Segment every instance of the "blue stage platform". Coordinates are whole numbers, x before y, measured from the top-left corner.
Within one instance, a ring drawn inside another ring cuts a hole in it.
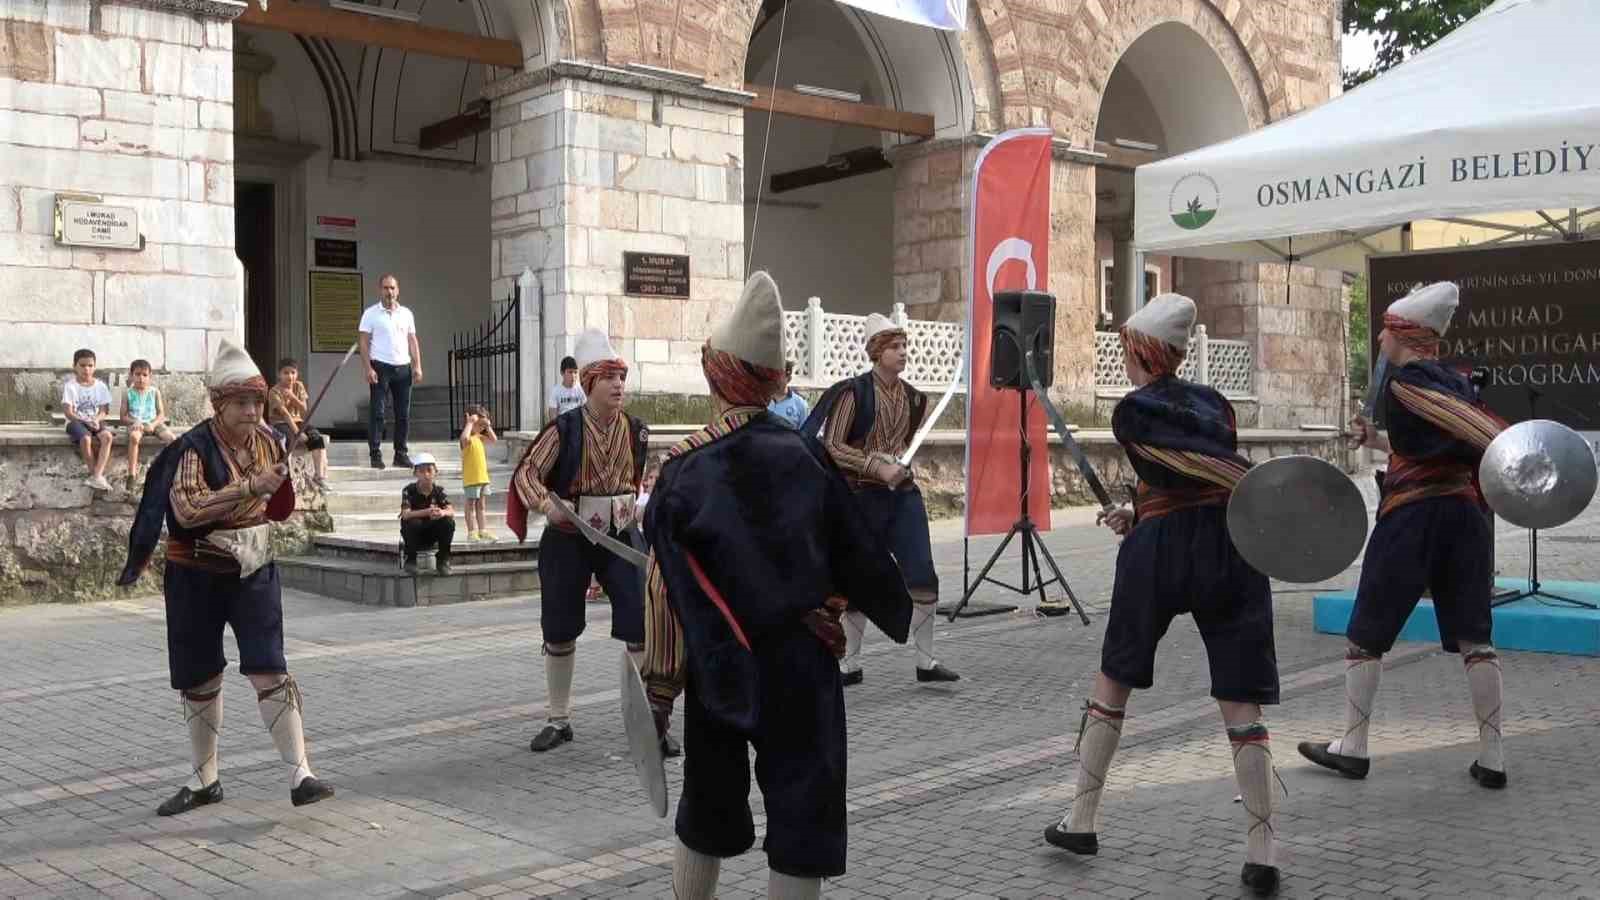
[[[1600,657],[1600,610],[1572,607],[1546,598],[1530,598],[1493,608],[1493,638],[1496,648]],[[1354,605],[1354,595],[1353,591],[1314,595],[1314,629],[1319,633],[1344,634]],[[1437,622],[1431,600],[1423,599],[1408,619],[1399,637],[1403,641],[1439,642]],[[1549,593],[1600,605],[1600,584],[1583,582],[1541,581],[1541,589]],[[1499,589],[1526,590],[1527,579],[1503,579],[1498,580]]]

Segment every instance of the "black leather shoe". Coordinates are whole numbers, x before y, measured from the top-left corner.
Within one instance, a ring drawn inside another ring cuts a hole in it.
[[[375,453],[370,455],[369,461],[371,468],[379,470],[385,469],[386,467],[380,454]]]
[[[861,684],[864,680],[864,670],[860,669],[856,669],[848,672],[843,675],[841,680],[843,686],[851,686]]]
[[[1046,829],[1044,835],[1047,843],[1078,855],[1097,855],[1098,849],[1098,842],[1096,833],[1080,833],[1064,831],[1059,822]]]
[[[661,739],[661,747],[664,758],[674,758],[682,755],[682,751],[681,745],[673,738],[669,734]]]
[[[1469,770],[1470,775],[1480,786],[1491,789],[1502,789],[1506,787],[1507,777],[1505,771],[1498,771],[1482,767],[1478,762],[1474,761]]]
[[[1241,872],[1241,881],[1256,896],[1270,896],[1276,893],[1280,882],[1279,870],[1275,867],[1265,865],[1246,862]]]
[[[537,752],[544,752],[560,745],[574,740],[574,734],[570,724],[564,722],[559,724],[555,723],[547,723],[530,743],[530,750]]]
[[[198,807],[221,802],[225,797],[219,780],[195,792],[186,786],[180,788],[178,792],[158,807],[157,814],[164,817],[182,814]]]
[[[291,803],[297,807],[312,804],[334,796],[334,788],[313,776],[308,776],[291,790]]]
[[[407,453],[403,452],[395,452],[393,459],[393,465],[397,468],[413,468],[413,464]]]
[[[955,682],[960,680],[960,676],[956,673],[940,664],[936,664],[930,669],[917,668],[916,677],[918,682]]]
[[[449,560],[436,560],[435,573],[438,576],[448,576],[452,574],[452,568]]]
[[[1330,743],[1321,743],[1301,742],[1297,748],[1302,756],[1319,765],[1337,772],[1351,779],[1364,779],[1368,774],[1370,767],[1370,759],[1355,757],[1329,752]]]

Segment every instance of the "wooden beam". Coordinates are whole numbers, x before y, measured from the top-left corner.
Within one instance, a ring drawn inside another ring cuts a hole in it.
[[[889,108],[808,95],[784,89],[773,89],[771,85],[745,84],[745,90],[756,95],[749,109],[844,125],[852,125],[930,139],[934,134],[934,118],[928,115],[904,112]]]
[[[1105,155],[1106,160],[1098,165],[1101,167],[1132,172],[1137,166],[1155,162],[1167,158],[1168,154],[1136,148],[1123,147],[1109,142],[1096,140],[1094,144],[1094,150]]]
[[[491,118],[488,109],[484,107],[427,125],[421,129],[419,139],[419,150],[430,150],[439,148],[464,138],[489,130],[491,123]]]
[[[253,1],[235,21],[242,26],[293,33],[311,37],[348,41],[446,58],[463,60],[518,70],[522,68],[524,61],[519,42],[467,34],[461,32],[286,0],[273,0],[265,12]]]

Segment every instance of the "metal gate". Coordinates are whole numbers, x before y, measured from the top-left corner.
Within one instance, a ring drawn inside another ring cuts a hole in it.
[[[448,356],[449,404],[451,418],[450,435],[459,437],[467,404],[480,404],[486,407],[498,432],[520,429],[521,389],[519,374],[521,331],[519,312],[522,286],[514,285],[511,297],[493,302],[489,318],[475,328],[460,332],[453,336]]]

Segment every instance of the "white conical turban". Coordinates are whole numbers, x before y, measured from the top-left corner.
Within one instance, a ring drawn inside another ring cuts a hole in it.
[[[1459,302],[1459,292],[1457,286],[1450,282],[1437,282],[1416,289],[1406,296],[1392,303],[1385,314],[1393,315],[1412,323],[1432,330],[1442,337],[1445,333]]]
[[[1164,342],[1180,351],[1187,351],[1190,333],[1196,317],[1196,306],[1190,298],[1174,293],[1165,293],[1155,297],[1128,319],[1124,327]]]
[[[575,359],[580,369],[597,362],[622,359],[613,349],[605,332],[590,328],[580,333],[576,340]]]
[[[267,385],[257,366],[244,349],[229,339],[223,337],[217,355],[207,376],[208,389],[214,406],[219,406],[225,401],[244,394],[253,393],[265,394]]]
[[[759,271],[750,276],[731,315],[716,327],[707,343],[712,349],[728,353],[743,361],[765,369],[782,370],[785,364],[783,312],[779,290],[772,278],[764,271]]]

